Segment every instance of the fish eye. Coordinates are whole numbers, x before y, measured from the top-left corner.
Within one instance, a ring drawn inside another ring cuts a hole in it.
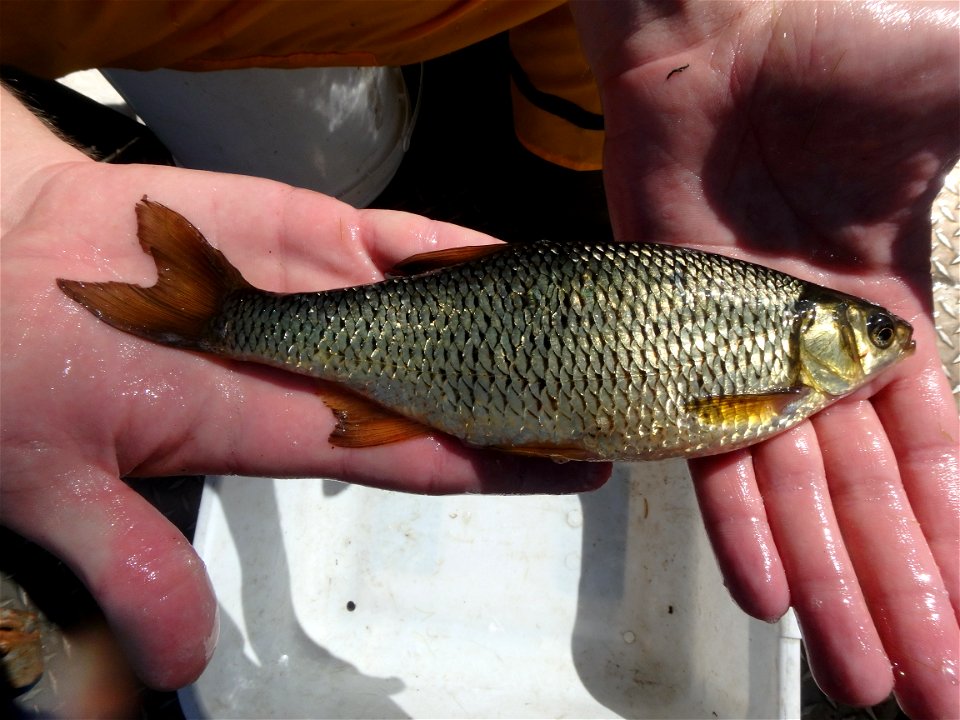
[[[883,312],[875,312],[869,316],[866,325],[869,337],[872,343],[880,349],[886,349],[892,344],[896,334],[895,327],[893,320],[889,315]]]

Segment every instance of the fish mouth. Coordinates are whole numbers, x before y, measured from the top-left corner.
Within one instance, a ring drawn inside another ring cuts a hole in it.
[[[902,320],[898,320],[896,331],[901,351],[904,356],[910,355],[914,353],[916,348],[916,341],[912,338],[913,330],[912,325]]]

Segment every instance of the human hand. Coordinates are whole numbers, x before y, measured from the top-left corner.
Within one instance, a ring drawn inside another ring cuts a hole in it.
[[[150,505],[121,481],[121,477],[202,473],[328,477],[421,493],[573,491],[599,486],[609,474],[608,465],[556,464],[470,450],[448,439],[428,438],[361,450],[334,448],[326,440],[335,422],[310,380],[260,367],[248,367],[146,342],[110,328],[62,294],[55,278],[109,279],[152,284],[156,269],[136,241],[135,205],[144,193],[186,215],[256,286],[275,291],[303,291],[379,281],[383,269],[414,253],[445,246],[489,242],[488,237],[404,213],[356,210],[326,197],[259,179],[149,166],[112,166],[94,163],[55,138],[12,97],[3,94],[2,247],[2,467],[0,522],[62,557],[91,589],[142,679],[157,687],[178,687],[194,679],[206,664],[217,636],[216,603],[203,566],[186,540]]]
[[[672,242],[716,251],[781,269],[820,284],[874,300],[913,323],[917,352],[867,387],[791,431],[747,450],[691,463],[704,519],[731,594],[748,613],[770,621],[795,607],[815,678],[827,694],[851,704],[879,703],[893,689],[905,712],[916,717],[958,717],[959,494],[957,414],[937,357],[930,311],[929,212],[943,175],[958,155],[958,58],[956,5],[835,3],[582,3],[573,9],[601,91],[606,122],[605,181],[616,236],[622,240]]]

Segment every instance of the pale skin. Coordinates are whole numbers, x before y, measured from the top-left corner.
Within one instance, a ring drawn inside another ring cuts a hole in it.
[[[751,259],[879,302],[914,324],[918,352],[856,395],[786,434],[748,450],[694,463],[695,488],[732,597],[750,614],[770,620],[796,607],[817,679],[828,693],[847,702],[872,704],[894,689],[908,714],[957,716],[958,544],[957,415],[938,364],[929,312],[926,219],[939,175],[956,156],[957,57],[954,14],[917,21],[896,42],[861,8],[839,10],[823,26],[814,22],[835,6],[698,5],[687,15],[646,16],[646,5],[585,3],[575,8],[603,95],[608,133],[606,180],[618,239],[692,243]],[[166,168],[97,165],[57,139],[6,93],[2,101],[2,425],[3,480],[0,520],[64,558],[91,587],[143,679],[156,686],[179,687],[201,672],[215,641],[216,603],[200,561],[171,525],[119,480],[120,476],[198,472],[325,476],[415,492],[583,490],[601,484],[610,470],[603,464],[557,466],[468,450],[447,439],[427,438],[375,449],[338,450],[323,441],[334,422],[308,381],[236,366],[138,340],[107,327],[59,294],[54,278],[151,282],[154,268],[135,241],[134,204],[145,194],[187,216],[258,287],[281,291],[309,290],[372,281],[399,259],[422,250],[491,241],[470,231],[405,214],[355,210],[328,198],[263,180]],[[888,122],[867,127],[855,112],[866,106]],[[812,115],[823,121],[794,124],[791,119]]]
[[[178,350],[163,348],[108,329],[50,284],[58,276],[130,280],[150,284],[155,274],[152,261],[137,245],[134,206],[144,193],[177,208],[218,242],[253,284],[277,291],[297,291],[372,282],[382,278],[382,271],[413,253],[458,244],[492,242],[489,237],[405,213],[359,211],[326,197],[260,179],[157,167],[100,165],[58,140],[5,90],[3,96],[2,314],[3,350],[2,522],[62,557],[92,589],[144,681],[160,687],[178,687],[194,679],[205,665],[216,638],[216,603],[204,570],[189,544],[164,518],[118,479],[122,476],[155,476],[188,472],[283,476],[325,476],[418,493],[583,491],[599,486],[609,475],[609,466],[564,466],[469,450],[447,438],[427,438],[365,450],[335,448],[325,441],[335,423],[311,381],[261,368],[244,368]]]
[[[815,679],[828,694],[852,704],[877,703],[892,690],[911,717],[960,717],[958,678],[958,529],[960,525],[957,412],[937,359],[930,313],[929,216],[931,201],[958,153],[958,24],[956,4],[873,6],[855,3],[582,3],[573,6],[600,88],[606,117],[605,182],[617,237],[689,244],[759,262],[881,303],[913,324],[918,352],[865,389],[791,431],[751,449],[690,463],[703,515],[730,592],[747,612],[761,618],[778,618],[791,604],[798,614]]]

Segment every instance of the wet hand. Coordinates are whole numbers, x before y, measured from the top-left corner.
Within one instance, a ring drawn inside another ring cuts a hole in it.
[[[110,328],[65,296],[54,283],[57,277],[154,283],[156,268],[137,243],[134,206],[144,194],[180,210],[218,246],[254,285],[274,291],[304,291],[372,282],[405,256],[446,246],[490,242],[485,236],[403,213],[355,210],[331,199],[268,181],[161,167],[101,165],[88,160],[56,139],[14,100],[3,97],[2,464],[0,522],[62,557],[91,589],[144,681],[159,687],[176,687],[191,681],[203,669],[216,641],[217,605],[201,561],[178,531],[120,477],[203,473],[331,477],[404,491],[427,493],[573,491],[599,486],[610,473],[607,464],[555,464],[474,451],[448,439],[426,438],[394,445],[356,450],[335,448],[326,441],[335,421],[310,380],[262,367],[248,367],[143,341]]]
[[[958,61],[956,6],[923,4],[900,6],[825,3],[745,4],[584,3],[574,8],[601,89],[606,123],[605,181],[617,238],[686,244],[735,255],[878,302],[913,323],[918,352],[865,389],[791,431],[751,449],[691,463],[707,528],[733,597],[752,615],[772,621],[792,605],[797,612],[814,675],[827,694],[851,704],[879,703],[892,689],[908,715],[958,717],[958,645],[960,492],[957,413],[937,357],[930,312],[929,211],[943,174],[957,157]]]

